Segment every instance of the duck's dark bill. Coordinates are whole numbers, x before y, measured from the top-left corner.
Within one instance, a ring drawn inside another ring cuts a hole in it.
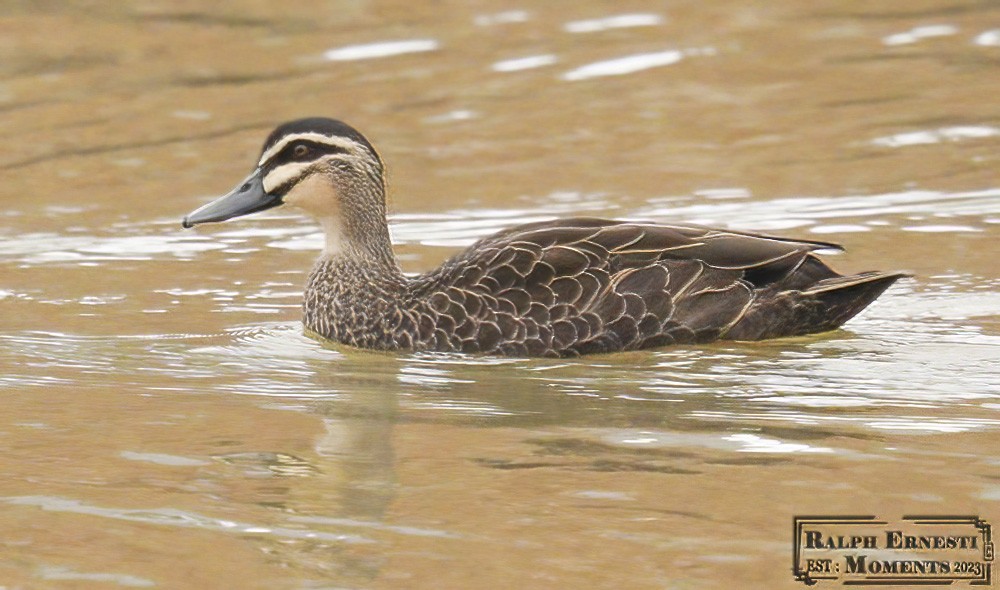
[[[263,187],[261,170],[256,170],[231,192],[203,206],[191,213],[182,220],[182,227],[189,228],[200,223],[224,221],[236,217],[253,213],[271,208],[281,204],[281,197],[268,194]]]

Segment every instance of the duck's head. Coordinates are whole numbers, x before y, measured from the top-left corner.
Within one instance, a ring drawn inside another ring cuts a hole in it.
[[[383,230],[387,243],[384,173],[382,160],[370,142],[357,130],[341,121],[324,118],[306,118],[282,124],[273,131],[265,142],[255,170],[229,193],[197,209],[183,219],[182,227],[189,228],[202,223],[219,222],[286,204],[300,208],[321,222],[327,235],[327,250],[339,250],[346,245],[356,249],[371,241],[381,242]]]

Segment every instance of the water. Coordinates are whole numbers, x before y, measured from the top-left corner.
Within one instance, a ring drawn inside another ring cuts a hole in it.
[[[1000,377],[1000,266],[996,258],[999,223],[996,6],[930,0],[845,9],[842,3],[717,3],[544,6],[331,2],[275,6],[239,2],[209,9],[154,2],[8,8],[0,69],[0,192],[0,450],[0,586],[7,588],[126,587],[343,588],[552,587],[641,588],[792,587],[790,521],[795,514],[976,514],[1000,524]],[[513,224],[576,215],[689,222],[840,242],[849,250],[831,261],[842,270],[899,269],[914,273],[841,331],[801,339],[669,348],[567,361],[370,353],[323,345],[303,336],[298,320],[301,286],[323,240],[313,224],[288,209],[185,232],[179,218],[245,176],[266,133],[281,120],[307,115],[338,116],[358,126],[374,140],[390,167],[394,241],[405,271],[424,271],[477,238]]]

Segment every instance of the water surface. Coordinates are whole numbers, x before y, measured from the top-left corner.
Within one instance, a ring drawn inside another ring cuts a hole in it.
[[[217,8],[162,2],[17,5],[0,15],[0,133],[7,148],[0,153],[0,449],[0,586],[7,588],[649,588],[792,587],[790,521],[795,514],[977,514],[1000,525],[1000,262],[1000,113],[997,109],[1000,7],[973,1],[703,3],[423,4],[388,2],[231,3]],[[479,237],[516,223],[576,215],[687,222],[839,242],[849,250],[832,261],[841,270],[896,269],[914,272],[846,328],[829,334],[761,343],[724,343],[555,361],[424,354],[375,354],[322,345],[304,336],[298,322],[301,286],[323,240],[312,222],[285,209],[198,230],[180,230],[179,218],[245,177],[268,130],[283,120],[308,115],[339,116],[364,130],[389,164],[393,236],[405,271],[425,271]]]

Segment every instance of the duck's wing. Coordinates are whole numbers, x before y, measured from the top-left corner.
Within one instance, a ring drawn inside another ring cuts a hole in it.
[[[517,226],[483,239],[445,263],[442,267],[415,280],[414,295],[424,303],[425,324],[444,327],[443,333],[428,336],[439,341],[446,337],[453,349],[517,355],[566,355],[640,348],[685,342],[704,342],[720,338],[752,309],[760,292],[799,289],[839,276],[811,253],[821,249],[841,249],[833,243],[795,240],[690,226],[575,218]]]
[[[566,254],[567,250],[586,254],[589,263],[583,268],[602,268],[614,274],[630,269],[638,269],[660,261],[690,261],[703,263],[714,269],[739,271],[743,279],[759,288],[778,281],[797,270],[802,286],[838,275],[824,265],[814,268],[801,268],[810,253],[816,251],[842,251],[841,245],[822,241],[802,240],[695,226],[617,221],[594,218],[570,218],[516,226],[482,239],[454,257],[433,274],[445,282],[450,278],[474,278],[481,270],[484,277],[507,269],[527,278],[538,264],[551,268],[555,277],[575,276],[580,270],[573,265],[574,257]]]
[[[517,246],[546,249],[561,246],[590,252],[612,267],[621,269],[658,260],[699,260],[715,268],[750,271],[764,269],[779,271],[792,267],[807,253],[819,250],[842,251],[841,245],[824,241],[800,240],[745,232],[722,230],[698,226],[618,221],[595,218],[570,218],[516,226],[480,240],[445,264],[481,263],[494,261],[493,256],[484,256],[485,252]]]
[[[683,245],[702,239],[714,243],[719,254],[725,255],[725,244],[734,244],[741,237],[750,239],[741,246],[752,243],[762,246],[765,242],[792,245],[813,250],[825,250],[842,251],[843,247],[832,242],[795,239],[731,230],[723,230],[688,224],[666,224],[650,222],[610,220],[599,218],[581,217],[556,219],[514,226],[483,238],[455,257],[474,254],[481,249],[514,241],[542,241],[555,240],[561,244],[588,238],[600,234],[600,242],[624,245],[635,240],[638,233],[651,240],[659,240],[664,246]]]

